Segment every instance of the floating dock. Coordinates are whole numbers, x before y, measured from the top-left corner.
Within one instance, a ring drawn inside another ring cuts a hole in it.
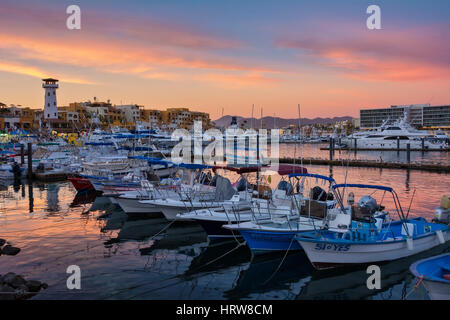
[[[45,182],[52,182],[63,181],[67,180],[68,176],[68,174],[63,172],[35,172],[34,174],[34,178],[37,180]]]
[[[399,148],[401,149],[395,148],[386,149],[384,148],[356,148],[358,149],[352,148],[333,148],[334,151],[408,151],[408,149],[404,148]],[[409,151],[414,152],[450,152],[450,148],[442,149],[428,149],[424,148],[426,149],[409,149]],[[320,150],[330,150],[330,148],[328,147],[321,147]]]
[[[411,163],[389,162],[378,161],[362,160],[354,160],[338,159],[334,160],[322,159],[316,159],[310,158],[308,159],[303,159],[301,163],[305,165],[311,164],[318,165],[341,166],[342,165],[354,167],[380,168],[395,169],[420,170],[426,171],[446,173],[450,173],[450,166],[448,165],[437,163],[439,164],[425,164]],[[300,160],[291,158],[280,158],[279,161],[280,164],[284,163],[289,164],[295,163],[300,165]]]

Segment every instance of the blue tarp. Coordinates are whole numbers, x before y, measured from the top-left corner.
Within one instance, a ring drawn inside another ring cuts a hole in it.
[[[26,135],[30,133],[26,131],[21,129],[17,129],[13,131],[8,134],[15,135]]]

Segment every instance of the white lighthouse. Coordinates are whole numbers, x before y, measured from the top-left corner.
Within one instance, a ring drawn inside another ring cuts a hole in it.
[[[44,120],[53,119],[58,119],[57,103],[56,96],[56,89],[59,87],[57,81],[59,80],[55,79],[49,78],[47,79],[42,79],[44,82],[42,86],[45,90],[45,95],[44,116]]]

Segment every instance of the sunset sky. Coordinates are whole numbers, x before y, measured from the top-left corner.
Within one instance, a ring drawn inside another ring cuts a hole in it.
[[[301,105],[302,117],[358,116],[361,108],[386,107],[397,104],[429,103],[433,105],[450,104],[450,1],[363,1],[359,0],[331,1],[198,0],[98,1],[42,1],[0,0],[0,102],[42,108],[44,97],[40,79],[44,77],[60,78],[57,103],[61,106],[74,101],[85,101],[94,97],[117,104],[137,103],[147,108],[188,107],[195,110],[209,112],[214,120],[223,113],[250,116],[253,103],[258,117],[262,106],[265,116],[297,117],[297,103]],[[66,25],[66,7],[75,3],[81,7],[81,30],[67,30]],[[381,7],[381,30],[368,30],[366,26],[366,8],[374,3]]]

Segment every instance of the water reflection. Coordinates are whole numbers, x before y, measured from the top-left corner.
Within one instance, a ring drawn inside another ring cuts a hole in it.
[[[237,241],[211,242],[199,225],[192,223],[171,223],[160,217],[149,217],[145,215],[128,216],[107,198],[90,192],[77,193],[69,183],[15,183],[13,181],[0,186],[0,221],[1,235],[23,249],[14,259],[1,259],[0,275],[11,271],[50,283],[49,289],[37,294],[36,299],[236,299],[400,299],[411,290],[415,282],[408,270],[410,264],[417,259],[449,250],[449,246],[428,252],[422,255],[382,264],[382,290],[369,291],[365,284],[367,279],[366,266],[319,272],[313,269],[303,252],[285,255],[253,256],[246,246],[238,246]],[[442,194],[448,192],[450,176],[443,174],[396,170],[314,166],[305,165],[310,172],[333,176],[338,182],[346,180],[353,183],[384,184],[394,187],[399,194],[404,208],[408,207],[412,196],[410,190],[416,190],[411,209],[411,216],[423,216],[430,220]],[[65,286],[66,275],[65,268],[72,263],[81,266],[85,279],[82,293],[69,292]],[[272,184],[276,185],[280,178],[272,176]],[[421,299],[419,294],[411,294],[410,299]]]
[[[304,281],[307,281],[314,269],[303,251],[289,254],[263,255],[253,256],[247,269],[241,272],[235,286],[230,290],[225,293],[225,297],[231,299],[241,299],[254,297],[259,299],[280,297],[282,292],[289,292],[290,298],[294,298],[293,292],[296,292],[295,288],[301,286]]]
[[[401,299],[405,298],[405,293],[410,291],[415,283],[415,279],[409,271],[409,266],[417,260],[449,251],[450,246],[441,246],[421,254],[406,258],[385,263],[379,263],[381,271],[381,289],[368,290],[366,283],[368,276],[366,271],[368,265],[361,265],[350,267],[319,271],[313,270],[311,278],[302,289],[296,299],[319,300],[352,299],[350,300],[373,299]],[[394,295],[393,289],[397,290]]]

